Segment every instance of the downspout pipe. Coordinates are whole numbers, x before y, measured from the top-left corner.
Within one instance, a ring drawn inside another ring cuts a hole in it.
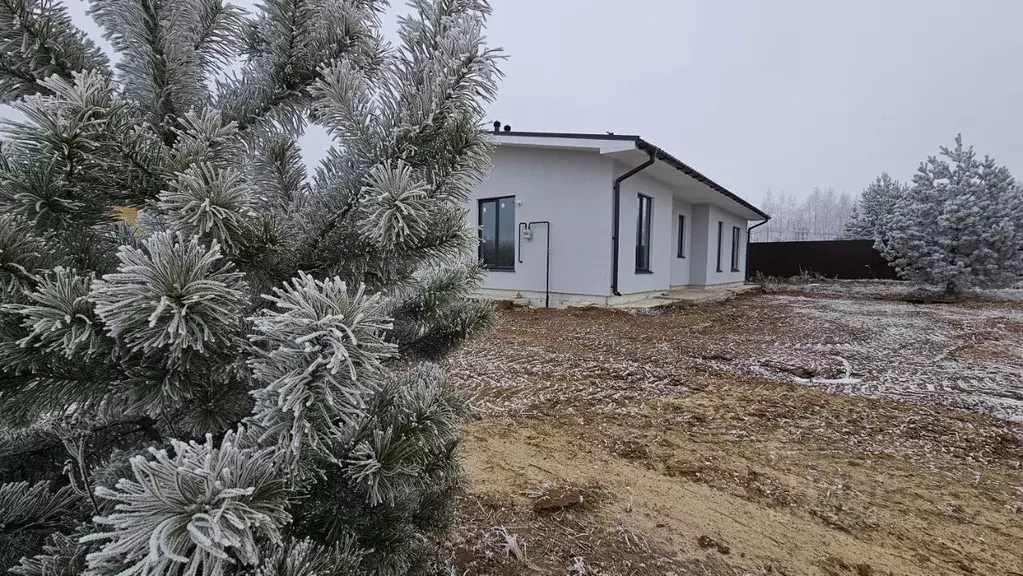
[[[750,279],[750,269],[749,265],[750,261],[750,248],[752,235],[752,231],[757,228],[766,224],[771,220],[769,215],[765,220],[747,229],[746,266],[745,271],[745,279],[748,283]]]
[[[620,219],[621,183],[654,164],[656,160],[656,151],[648,148],[649,159],[642,164],[632,169],[615,179],[613,185],[612,250],[612,269],[611,290],[613,295],[620,296],[619,287]]]

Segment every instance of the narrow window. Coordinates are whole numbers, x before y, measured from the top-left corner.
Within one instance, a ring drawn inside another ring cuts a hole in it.
[[[677,249],[677,258],[685,258],[685,216],[681,214],[678,217],[678,226]]]
[[[717,238],[717,250],[716,267],[716,271],[720,273],[722,271],[723,227],[723,222],[719,221],[718,223]]]
[[[480,257],[485,268],[493,270],[514,270],[515,258],[515,205],[514,196],[500,198],[479,200],[480,245],[479,249]]]
[[[732,234],[731,259],[731,272],[739,272],[739,254],[741,233],[739,227],[733,227]]]
[[[636,272],[650,272],[650,250],[651,228],[652,200],[650,197],[638,194],[637,242],[636,240]]]

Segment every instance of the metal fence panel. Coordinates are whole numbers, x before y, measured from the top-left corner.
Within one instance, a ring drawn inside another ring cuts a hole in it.
[[[898,279],[896,272],[874,247],[872,240],[833,240],[827,241],[773,242],[749,243],[749,263],[747,274],[750,279],[758,273],[773,277],[793,277],[804,273],[817,274],[830,278],[849,279]]]

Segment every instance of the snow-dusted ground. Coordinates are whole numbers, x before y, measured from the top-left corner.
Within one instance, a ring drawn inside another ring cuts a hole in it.
[[[941,295],[941,287],[915,284],[901,281],[883,280],[829,280],[819,281],[795,279],[769,279],[762,280],[761,285],[765,292],[770,293],[797,291],[813,294],[825,294],[852,297],[901,299],[921,294]],[[972,299],[990,301],[1010,301],[1023,302],[1023,283],[1010,288],[992,289],[977,289],[968,291],[965,296]]]
[[[1023,421],[1023,305],[1016,302],[976,302],[953,304],[911,304],[877,292],[878,284],[838,290],[825,284],[818,290],[745,296],[728,303],[683,308],[645,317],[612,311],[513,311],[501,313],[494,331],[455,354],[448,365],[457,386],[474,394],[477,407],[486,414],[570,413],[577,404],[612,412],[635,408],[648,399],[683,394],[713,381],[749,379],[754,387],[758,378],[787,380],[835,392],[934,403],[990,413],[1006,419]],[[904,285],[879,283],[883,290],[903,290]]]
[[[789,309],[804,329],[781,331],[753,357],[747,367],[755,373],[823,386],[835,392],[935,401],[955,406],[983,410],[1011,420],[1023,420],[1023,309],[1002,306],[921,304],[863,299],[827,299],[785,295],[763,296]],[[799,366],[817,374],[800,373]]]

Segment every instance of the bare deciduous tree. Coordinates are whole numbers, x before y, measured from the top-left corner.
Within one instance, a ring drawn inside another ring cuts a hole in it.
[[[848,192],[836,192],[832,186],[826,189],[816,188],[808,195],[802,198],[783,192],[777,195],[769,190],[766,194],[762,207],[772,218],[768,223],[755,229],[752,234],[752,241],[759,242],[830,240],[839,238],[853,213],[857,198]]]

